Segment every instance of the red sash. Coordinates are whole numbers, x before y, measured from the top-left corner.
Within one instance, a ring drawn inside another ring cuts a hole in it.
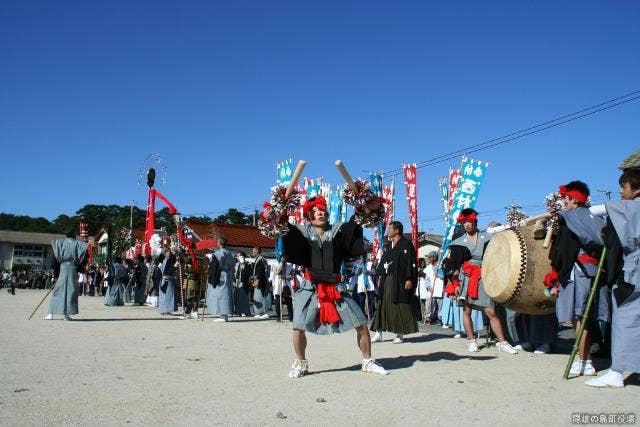
[[[478,299],[479,291],[479,283],[482,273],[482,268],[468,261],[464,261],[462,269],[464,274],[469,276],[469,281],[467,289],[467,297],[474,299]]]
[[[580,254],[577,259],[583,264],[599,265],[599,260],[586,254]]]
[[[341,294],[336,287],[336,283],[329,283],[325,282],[323,283],[316,283],[316,287],[319,304],[319,321],[323,324],[335,324],[340,322],[341,320],[336,307],[335,302],[340,300],[342,298]],[[311,275],[307,272],[305,272],[305,280],[311,280]]]

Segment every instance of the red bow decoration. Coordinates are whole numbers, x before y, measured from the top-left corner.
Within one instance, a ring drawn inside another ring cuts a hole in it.
[[[454,278],[456,279],[451,279],[449,280],[447,285],[445,288],[445,293],[447,297],[455,297],[456,294],[456,290],[460,287],[460,283],[458,278]]]
[[[327,204],[326,199],[322,196],[317,196],[311,198],[302,205],[304,215],[307,216],[312,212],[314,207],[322,211],[327,212]]]
[[[477,219],[477,214],[474,212],[467,215],[459,214],[457,218],[457,222],[460,223],[470,222],[472,223],[476,221]]]
[[[545,275],[543,282],[545,286],[549,288],[552,287],[557,287],[559,283],[559,278],[560,280],[559,273],[554,269],[553,269]]]
[[[559,188],[559,193],[562,197],[569,196],[573,198],[578,202],[582,204],[586,203],[588,198],[587,194],[580,191],[576,189],[567,189],[566,185],[561,185]]]
[[[478,299],[479,289],[479,282],[481,278],[482,272],[482,268],[466,260],[463,264],[462,270],[465,275],[469,276],[469,281],[467,289],[467,296],[472,299]]]

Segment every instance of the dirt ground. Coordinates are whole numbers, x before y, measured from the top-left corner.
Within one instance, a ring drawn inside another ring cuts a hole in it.
[[[530,352],[513,355],[498,353],[494,346],[474,354],[467,352],[465,340],[451,338],[451,331],[429,325],[400,345],[391,344],[391,333],[373,347],[373,356],[392,373],[386,377],[360,373],[361,356],[356,346],[355,332],[326,337],[307,335],[311,374],[298,380],[286,376],[293,359],[290,325],[271,320],[235,319],[228,323],[214,323],[212,318],[181,320],[178,316],[162,317],[153,307],[105,307],[101,297],[80,297],[80,313],[72,322],[41,320],[46,311],[46,303],[30,322],[26,318],[44,295],[44,291],[18,290],[13,297],[2,290],[0,297],[0,367],[0,425],[279,425],[497,425],[514,423],[528,425],[571,425],[573,414],[639,414],[640,385],[635,375],[622,390],[588,388],[581,377],[566,381],[561,378],[568,354],[534,355]]]

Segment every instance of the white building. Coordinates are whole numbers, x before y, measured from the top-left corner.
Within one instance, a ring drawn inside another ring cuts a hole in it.
[[[11,270],[13,266],[18,264],[25,265],[29,265],[33,271],[47,270],[51,267],[52,261],[52,241],[66,237],[62,234],[54,234],[46,233],[0,230],[0,269]]]

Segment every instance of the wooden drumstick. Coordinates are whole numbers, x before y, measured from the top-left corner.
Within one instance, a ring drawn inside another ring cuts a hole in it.
[[[545,248],[545,249],[549,247],[553,232],[553,226],[552,228],[551,226],[547,228],[547,230],[543,244],[543,248]]]
[[[345,181],[352,191],[355,192],[357,191],[357,187],[356,187],[355,183],[346,169],[344,165],[341,160],[335,160],[335,165]]]
[[[304,168],[307,162],[304,160],[300,160],[298,163],[291,179],[285,193],[285,199],[289,198],[293,192],[294,188],[295,188]]]
[[[548,212],[547,212],[531,217],[527,218],[523,221],[522,225],[530,225],[541,219],[545,219],[550,217],[552,215]]]

